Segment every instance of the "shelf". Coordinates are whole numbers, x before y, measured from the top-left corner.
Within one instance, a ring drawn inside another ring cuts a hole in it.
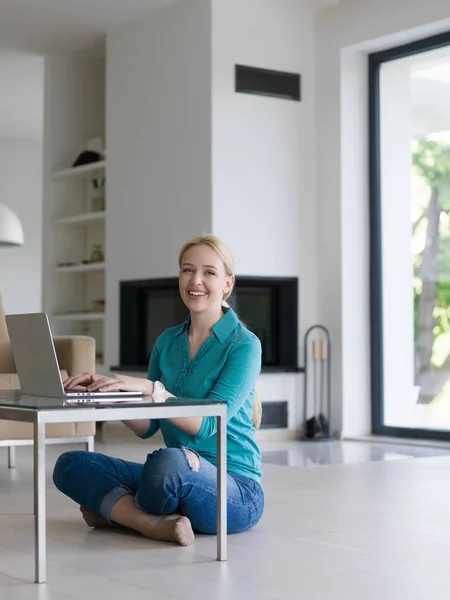
[[[78,312],[76,313],[66,313],[52,314],[51,318],[55,320],[61,320],[84,321],[91,321],[98,320],[103,321],[105,318],[105,313],[97,312],[99,313],[91,312]]]
[[[89,176],[93,172],[104,169],[106,165],[106,160],[104,160],[84,165],[65,169],[56,171],[52,175],[53,179],[57,179],[75,177],[82,177]]]
[[[83,264],[70,266],[60,267],[55,267],[54,271],[58,273],[78,273],[103,270],[105,269],[105,262],[94,262],[96,263]]]
[[[63,217],[52,220],[52,224],[56,226],[61,225],[82,224],[90,222],[104,220],[106,216],[106,211],[100,211],[98,212],[86,213],[68,217]]]

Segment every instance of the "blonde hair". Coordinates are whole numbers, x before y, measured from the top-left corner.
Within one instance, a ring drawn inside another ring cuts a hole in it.
[[[222,240],[215,236],[211,235],[206,235],[202,236],[198,236],[193,238],[184,244],[180,250],[178,258],[178,265],[181,270],[182,260],[184,255],[192,246],[204,245],[208,246],[214,250],[220,257],[224,265],[227,276],[234,276],[234,270],[235,266],[234,262],[234,258],[230,250]],[[233,287],[231,287],[229,291],[224,293],[222,301],[222,305],[227,307],[229,306],[226,301],[232,293]]]
[[[223,262],[227,276],[234,276],[234,271],[235,267],[234,258],[228,246],[219,238],[213,235],[205,235],[195,237],[185,243],[181,248],[178,257],[178,265],[181,270],[183,256],[192,246],[205,245],[210,247],[219,255]],[[252,419],[253,424],[256,430],[260,427],[262,415],[262,405],[257,388],[255,385],[254,396],[254,403]],[[229,290],[223,294],[222,305],[226,307],[230,306],[226,301],[230,296],[233,289],[233,285]]]
[[[261,424],[262,416],[262,403],[260,399],[259,391],[257,385],[255,385],[254,394],[254,404],[253,408],[252,421],[255,429],[259,429]]]

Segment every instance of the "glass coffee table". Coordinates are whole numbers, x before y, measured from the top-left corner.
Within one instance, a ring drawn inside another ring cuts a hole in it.
[[[210,402],[194,400],[179,401],[175,399],[165,403],[153,403],[144,397],[142,401],[105,403],[103,398],[102,404],[69,404],[66,398],[47,398],[25,394],[18,391],[0,391],[0,419],[33,423],[34,457],[34,508],[35,530],[35,582],[41,583],[46,581],[46,492],[45,488],[46,476],[45,456],[46,452],[45,427],[47,423],[86,422],[111,421],[154,418],[158,419],[182,417],[217,417],[217,491],[218,495],[217,512],[217,560],[224,562],[227,558],[227,532],[226,489],[227,468],[226,461],[226,402]]]

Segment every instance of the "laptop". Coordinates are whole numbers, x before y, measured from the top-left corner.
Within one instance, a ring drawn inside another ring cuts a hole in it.
[[[129,401],[135,402],[142,397],[142,392],[92,392],[80,390],[65,391],[63,384],[47,313],[31,313],[27,314],[6,315],[6,321],[13,355],[22,392],[33,395],[57,398],[65,397],[70,402],[103,402],[107,403]]]

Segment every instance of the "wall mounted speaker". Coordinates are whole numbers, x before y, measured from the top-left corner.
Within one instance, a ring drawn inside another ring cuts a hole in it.
[[[301,100],[301,78],[300,74],[269,70],[239,65],[235,65],[235,88],[236,92],[274,97],[297,101]]]

